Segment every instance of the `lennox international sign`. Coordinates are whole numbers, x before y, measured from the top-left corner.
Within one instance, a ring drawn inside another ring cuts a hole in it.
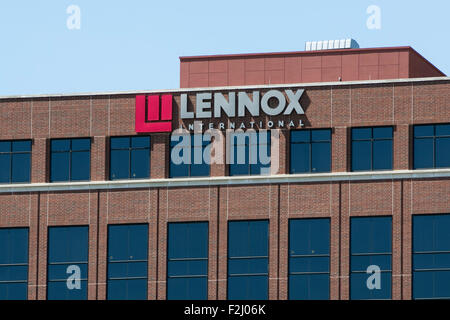
[[[200,93],[196,93],[196,101],[194,111],[188,111],[189,99],[188,94],[185,93],[180,95],[180,119],[214,119],[226,117],[232,121],[233,118],[242,118],[248,116],[256,117],[265,115],[270,117],[284,115],[290,115],[294,113],[300,115],[304,115],[304,110],[300,103],[300,101],[305,89],[299,89],[295,91],[289,89],[284,91],[276,90],[270,90],[263,94],[258,91],[253,91],[250,97],[247,92],[241,91],[231,91],[227,93],[228,98],[222,93],[218,92],[214,93],[208,92]],[[136,96],[136,132],[172,132],[172,114],[173,95],[150,95],[149,96],[141,95]],[[235,121],[229,123],[230,129],[240,128],[241,129],[252,128],[256,125],[262,127],[262,120],[260,124],[248,120],[248,123],[241,122],[236,125]],[[284,121],[278,121],[278,127],[282,127],[286,126],[293,127],[297,125],[294,121],[285,124]],[[266,127],[270,128],[275,125],[273,121],[268,121]],[[218,129],[225,130],[225,123],[219,123]],[[213,123],[209,123],[206,127],[213,129]],[[304,126],[300,119],[298,126]]]

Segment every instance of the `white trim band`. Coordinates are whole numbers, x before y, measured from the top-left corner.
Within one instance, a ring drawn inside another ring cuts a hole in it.
[[[406,170],[363,172],[340,172],[309,174],[289,174],[265,176],[240,176],[188,178],[154,179],[132,180],[100,181],[72,182],[41,183],[23,184],[6,184],[0,185],[0,194],[7,193],[46,192],[96,190],[127,189],[170,187],[218,186],[229,185],[254,185],[296,183],[304,183],[317,182],[315,183],[346,181],[367,181],[388,180],[411,179],[446,178],[450,178],[450,169],[427,169],[425,170]]]

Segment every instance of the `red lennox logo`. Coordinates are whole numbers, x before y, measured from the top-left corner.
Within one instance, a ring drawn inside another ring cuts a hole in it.
[[[162,95],[160,99],[160,95],[151,95],[147,96],[143,95],[137,95],[136,98],[135,125],[135,132],[141,133],[172,132],[172,95]],[[161,109],[160,106],[160,100],[161,100]]]

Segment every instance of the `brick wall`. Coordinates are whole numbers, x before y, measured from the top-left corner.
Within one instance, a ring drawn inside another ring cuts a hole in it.
[[[151,188],[116,190],[0,194],[0,227],[29,227],[29,299],[46,299],[47,230],[49,226],[72,225],[89,225],[89,299],[106,299],[107,224],[124,223],[149,223],[149,244],[148,299],[162,299],[166,297],[166,273],[167,223],[174,221],[209,221],[209,299],[226,299],[227,257],[227,222],[231,220],[252,219],[268,219],[270,223],[269,278],[269,299],[286,299],[288,287],[288,220],[292,218],[327,217],[331,218],[330,295],[331,299],[349,299],[349,226],[351,216],[384,215],[393,216],[393,299],[411,299],[411,231],[413,214],[450,213],[450,179],[407,180],[305,183],[237,186],[211,186],[184,188]],[[332,128],[332,172],[349,171],[349,129],[353,126],[394,125],[394,169],[409,169],[411,162],[411,124],[450,122],[450,81],[437,82],[327,86],[305,89],[305,128]],[[134,135],[134,96],[130,95],[57,98],[15,99],[0,100],[0,139],[33,139],[32,160],[32,183],[48,182],[48,166],[49,138],[65,137],[93,137],[91,160],[91,180],[102,181],[108,176],[108,137],[120,135]],[[151,140],[151,178],[168,178],[169,135],[165,134],[153,134]],[[280,150],[289,150],[289,133],[284,129],[280,141]],[[287,173],[289,154],[282,152],[280,156],[281,168],[280,173]],[[223,176],[227,169],[222,165],[212,165],[212,176]],[[180,103],[175,99],[175,108]]]
[[[180,87],[185,88],[215,87],[266,84],[281,84],[319,82],[349,81],[364,80],[433,77],[445,76],[445,75],[423,57],[410,47],[395,47],[391,48],[375,48],[295,52],[264,54],[242,54],[207,56],[180,57]]]

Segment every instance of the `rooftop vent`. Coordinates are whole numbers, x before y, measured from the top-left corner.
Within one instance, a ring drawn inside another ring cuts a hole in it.
[[[305,47],[305,51],[327,50],[336,49],[352,49],[359,48],[359,44],[353,39],[348,38],[350,39],[333,40],[317,41],[310,41],[306,42]]]

